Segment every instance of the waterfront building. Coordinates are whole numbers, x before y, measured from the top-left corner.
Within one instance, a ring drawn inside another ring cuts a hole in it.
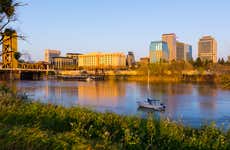
[[[18,62],[15,58],[14,55],[18,50],[18,41],[17,43],[18,39],[17,33],[18,32],[14,31],[13,30],[11,35],[5,35],[3,36],[2,51],[2,61],[3,63],[2,67],[5,68],[17,68]],[[6,34],[5,32],[4,34]]]
[[[177,41],[176,48],[176,60],[181,61],[181,60],[185,61],[189,61],[192,60],[192,46],[188,44],[186,44],[182,42]]]
[[[79,55],[79,62],[78,66],[87,69],[122,69],[126,67],[126,56],[122,53],[103,53],[98,52],[94,53],[90,53],[82,55]]]
[[[168,34],[163,34],[162,37],[162,41],[166,42],[168,46],[169,54],[169,61],[176,60],[176,34],[172,33]]]
[[[126,59],[126,63],[128,68],[130,68],[134,66],[136,62],[135,63],[135,58],[134,53],[129,51]]]
[[[148,57],[143,57],[141,58],[140,59],[140,64],[149,64],[150,60],[150,58]]]
[[[77,67],[78,65],[79,55],[83,55],[80,53],[68,53],[67,52],[66,57],[71,58],[74,60],[74,65],[75,63]]]
[[[204,61],[206,60],[211,61],[215,63],[217,62],[217,43],[215,39],[213,37],[209,36],[204,36],[199,40],[198,45],[198,58],[199,56],[201,60]]]
[[[54,50],[46,49],[45,52],[45,62],[51,63],[52,62],[52,58],[55,57],[59,57],[61,53],[59,50]]]
[[[168,47],[166,42],[162,41],[152,41],[150,45],[150,51],[149,53],[150,63],[153,63],[163,61],[168,61],[169,57],[169,52]]]
[[[67,57],[52,57],[51,65],[52,64],[54,68],[54,69],[59,70],[72,70],[76,69],[76,65],[74,61],[74,59]]]

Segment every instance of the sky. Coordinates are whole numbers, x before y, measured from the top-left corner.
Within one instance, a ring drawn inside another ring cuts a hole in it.
[[[230,0],[65,0],[19,0],[27,5],[17,9],[17,16],[18,20],[13,25],[18,32],[26,37],[26,41],[19,41],[19,51],[30,54],[33,60],[44,60],[44,49],[56,49],[61,50],[63,56],[68,52],[84,53],[93,52],[124,52],[133,51],[137,59],[149,55],[149,45],[151,41],[161,40],[162,33],[176,33],[178,41],[188,43],[193,46],[193,58],[197,57],[197,43],[200,38],[205,35],[211,35],[218,41],[218,57],[223,57],[226,59],[230,52]]]

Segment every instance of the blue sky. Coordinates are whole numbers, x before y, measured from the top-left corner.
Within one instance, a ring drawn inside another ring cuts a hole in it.
[[[179,41],[190,43],[193,47],[193,56],[197,57],[197,43],[200,37],[204,35],[211,35],[216,38],[218,45],[218,57],[225,57],[230,54],[230,1],[228,0],[192,0],[188,1],[182,0],[65,0],[20,0],[28,5],[18,9],[17,14],[18,21],[15,26],[19,33],[27,36],[27,41],[19,41],[19,50],[23,52],[29,52],[34,60],[43,60],[44,56],[44,49],[60,49],[63,55],[67,52],[79,52],[84,53],[96,51],[113,52],[124,52],[133,51],[137,58],[148,56],[148,52],[150,42],[156,40],[160,40],[163,33],[176,33]]]

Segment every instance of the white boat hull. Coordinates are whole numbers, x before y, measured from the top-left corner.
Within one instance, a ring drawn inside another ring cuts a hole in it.
[[[156,105],[150,104],[146,102],[138,102],[138,106],[142,108],[146,108],[151,109],[158,111],[164,111],[165,110],[165,106],[163,105]]]

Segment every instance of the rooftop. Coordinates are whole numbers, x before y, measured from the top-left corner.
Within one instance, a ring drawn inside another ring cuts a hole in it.
[[[177,34],[173,33],[169,33],[167,34],[162,34],[162,36],[171,35],[175,36]]]
[[[53,59],[58,58],[69,59],[73,59],[69,57],[64,57],[60,56],[58,57],[52,57]]]
[[[81,53],[66,53],[66,55],[84,55]]]

